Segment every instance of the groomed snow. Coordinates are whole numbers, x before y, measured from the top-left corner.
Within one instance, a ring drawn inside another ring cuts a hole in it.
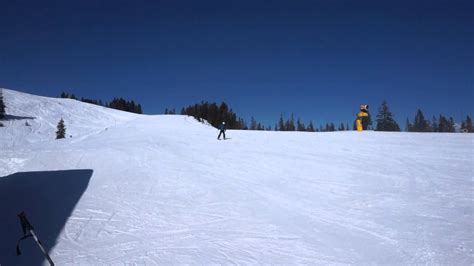
[[[474,264],[473,183],[473,134],[455,134],[359,132],[310,133],[292,132],[228,131],[229,140],[218,142],[216,129],[200,123],[190,117],[165,115],[152,116],[131,114],[66,99],[51,99],[3,89],[10,119],[0,131],[0,186],[0,214],[0,265],[12,265],[44,262],[42,258],[30,239],[21,243],[26,249],[19,258],[14,253],[16,242],[23,233],[15,215],[25,209],[39,236],[50,247],[50,255],[56,264],[253,264],[423,264],[470,265]],[[68,139],[54,140],[55,127],[61,116],[66,121]],[[36,176],[46,183],[38,182],[20,191],[24,183],[34,182]],[[58,229],[47,228],[51,217],[55,219]],[[44,204],[30,197],[47,198]],[[26,119],[31,126],[24,126]]]

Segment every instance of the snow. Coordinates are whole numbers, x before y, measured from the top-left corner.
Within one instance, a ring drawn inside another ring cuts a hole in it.
[[[22,232],[16,214],[25,211],[56,264],[266,264],[425,264],[470,265],[474,264],[473,185],[473,134],[354,132],[312,133],[296,132],[227,131],[228,141],[217,141],[217,130],[190,117],[174,115],[136,115],[70,100],[41,97],[4,89],[3,94],[11,120],[5,122],[6,127],[0,129],[0,236],[0,264],[13,265],[47,263],[31,239],[21,241],[22,255],[15,257],[15,245]],[[55,141],[56,124],[62,116],[65,120],[68,138]]]

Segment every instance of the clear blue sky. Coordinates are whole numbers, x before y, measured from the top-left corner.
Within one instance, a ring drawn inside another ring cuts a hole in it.
[[[259,120],[273,125],[281,114],[288,116],[291,112],[307,121],[311,119],[317,124],[329,122],[352,122],[361,103],[369,103],[373,114],[385,98],[403,128],[407,116],[412,118],[419,107],[430,117],[441,112],[459,121],[464,115],[473,115],[474,89],[474,0],[421,1],[305,0],[297,1],[182,1],[100,0],[62,1],[0,1],[0,86],[46,96],[58,96],[63,90],[81,96],[105,100],[120,96],[140,102],[148,114],[162,113],[166,107],[180,107],[202,101],[225,101],[240,115],[248,120],[252,114]]]

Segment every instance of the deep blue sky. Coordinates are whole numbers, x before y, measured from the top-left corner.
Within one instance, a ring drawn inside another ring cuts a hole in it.
[[[0,86],[46,96],[57,96],[63,91],[73,92],[79,96],[108,100],[117,95],[141,102],[145,112],[151,114],[162,113],[166,107],[180,107],[204,100],[211,101],[225,101],[240,115],[247,119],[253,114],[258,120],[274,124],[280,115],[288,115],[292,112],[306,120],[312,119],[318,125],[329,121],[351,123],[360,103],[369,103],[373,114],[385,98],[403,128],[408,115],[411,119],[419,107],[429,116],[441,113],[459,120],[467,114],[473,115],[474,89],[474,1],[406,1],[402,0],[384,1],[343,0],[281,1],[180,1],[100,0],[62,1],[12,1],[0,0]]]

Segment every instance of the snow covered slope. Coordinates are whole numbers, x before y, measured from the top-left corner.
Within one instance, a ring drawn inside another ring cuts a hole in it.
[[[0,149],[6,147],[12,147],[29,143],[54,139],[57,125],[62,117],[66,122],[68,137],[78,138],[83,138],[97,133],[104,130],[108,127],[132,120],[136,115],[78,101],[70,99],[61,99],[36,96],[6,89],[1,89],[7,106],[6,112],[8,121],[2,123],[6,126],[0,135]]]
[[[29,239],[22,242],[23,255],[15,258],[14,247],[22,232],[15,214],[25,210],[56,264],[200,264],[431,264],[470,265],[474,264],[473,183],[473,134],[430,134],[363,132],[306,133],[288,132],[228,131],[229,141],[216,141],[217,131],[187,116],[156,116],[134,115],[69,100],[38,97],[5,89],[4,94],[9,114],[18,117],[0,129],[0,177],[0,264],[13,265],[43,262],[38,250]],[[72,139],[54,140],[55,124],[63,116]],[[23,117],[36,117],[27,121],[34,126],[25,128]]]

